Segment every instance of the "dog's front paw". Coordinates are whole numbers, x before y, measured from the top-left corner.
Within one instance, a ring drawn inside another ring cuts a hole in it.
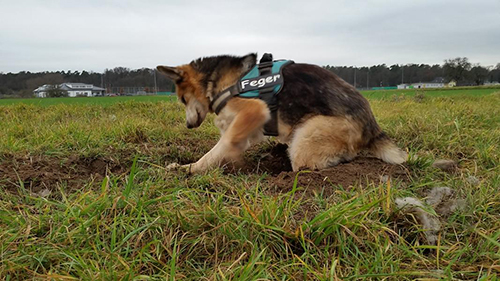
[[[181,166],[180,164],[176,163],[172,163],[168,165],[167,165],[166,169],[167,171],[176,170],[180,168]]]
[[[168,165],[167,164],[166,170],[169,171],[180,171],[184,172],[191,173],[191,164],[181,165],[177,163],[172,163]]]

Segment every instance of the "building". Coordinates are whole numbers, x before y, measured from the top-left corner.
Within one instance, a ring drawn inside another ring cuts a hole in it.
[[[88,97],[99,96],[104,95],[105,89],[90,84],[78,83],[63,83],[58,85],[60,90],[66,91],[69,97]],[[34,90],[34,93],[36,97],[44,98],[47,97],[47,91],[53,88],[54,85],[43,85]]]
[[[445,79],[441,77],[436,77],[433,81],[429,82],[423,82],[408,84],[401,84],[396,87],[399,89],[418,89],[433,88],[437,88],[452,87],[456,86],[456,82],[452,80],[448,83],[445,83]]]

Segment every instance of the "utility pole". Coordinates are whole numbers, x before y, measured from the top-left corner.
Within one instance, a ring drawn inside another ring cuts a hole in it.
[[[401,84],[404,84],[404,65],[402,65],[402,79]]]
[[[354,68],[354,86],[356,89],[356,65]]]
[[[368,67],[367,76],[367,86],[366,86],[368,90],[369,88],[369,69]]]
[[[157,85],[156,76],[156,70],[157,69],[153,68],[154,84],[155,90],[155,94],[158,95]]]

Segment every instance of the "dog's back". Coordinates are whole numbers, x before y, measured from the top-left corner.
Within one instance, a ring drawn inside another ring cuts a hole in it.
[[[291,64],[283,70],[285,84],[279,96],[279,115],[282,122],[294,128],[300,127],[303,123],[317,116],[333,117],[329,119],[348,123],[353,126],[349,131],[351,135],[348,139],[337,140],[337,142],[345,142],[352,148],[353,152],[362,149],[368,149],[377,157],[389,163],[403,163],[406,159],[406,154],[395,145],[380,128],[375,119],[368,102],[356,89],[333,73],[318,66],[307,64]],[[315,126],[334,126],[333,130],[340,130],[340,126],[336,126],[327,122],[316,122]]]

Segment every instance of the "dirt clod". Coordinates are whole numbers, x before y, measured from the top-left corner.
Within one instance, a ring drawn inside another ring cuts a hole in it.
[[[457,163],[455,161],[447,159],[437,159],[432,165],[432,166],[446,172],[454,172],[458,167]]]

